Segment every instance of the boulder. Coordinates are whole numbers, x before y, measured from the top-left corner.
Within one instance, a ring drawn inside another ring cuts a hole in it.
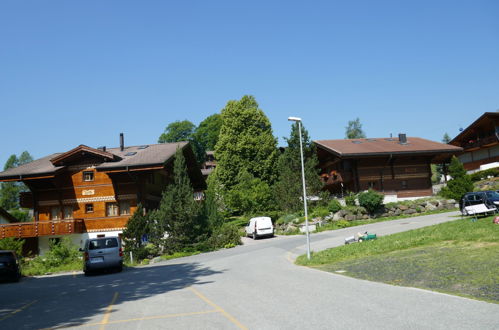
[[[408,210],[410,208],[406,205],[401,205],[397,208],[399,208],[399,210],[404,211]]]
[[[369,216],[365,214],[366,215],[361,216],[363,217],[361,218],[365,220],[371,218]]]
[[[411,208],[406,210],[402,213],[407,214],[413,214],[418,212],[414,209]]]
[[[347,221],[351,221],[356,220],[356,216],[352,214],[347,214],[345,217],[345,218]]]
[[[457,202],[453,199],[450,199],[445,201],[447,205],[448,204],[452,204],[451,205],[456,203]]]
[[[336,212],[333,217],[332,220],[334,221],[338,221],[342,219],[343,219],[343,214],[341,210],[337,212]]]
[[[427,202],[425,205],[425,210],[430,211],[436,210],[437,208],[436,206],[431,203]]]

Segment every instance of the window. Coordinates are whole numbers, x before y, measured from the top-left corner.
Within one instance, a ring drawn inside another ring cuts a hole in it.
[[[66,219],[73,219],[73,207],[71,206],[64,206],[63,211],[63,218]]]
[[[94,172],[92,171],[84,171],[83,174],[83,181],[94,181]]]
[[[85,213],[93,213],[94,211],[94,209],[93,204],[85,204]]]
[[[50,219],[53,220],[60,220],[60,208],[58,207],[53,207],[51,208]]]
[[[117,203],[106,203],[106,216],[117,216],[118,214],[118,207]]]
[[[130,202],[128,201],[121,201],[119,205],[120,216],[121,215],[130,215]]]
[[[408,187],[407,181],[403,180],[405,181],[401,181],[401,184],[403,189],[407,189]]]

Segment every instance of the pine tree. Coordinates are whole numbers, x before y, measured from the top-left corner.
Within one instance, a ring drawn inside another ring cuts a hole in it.
[[[144,214],[144,210],[141,204],[139,204],[135,212],[130,218],[127,223],[127,225],[123,232],[123,236],[127,250],[135,251],[141,247],[141,243],[143,235],[150,235],[150,227],[148,221],[148,216]]]
[[[300,140],[298,123],[293,123],[291,130],[290,137],[286,139],[288,146],[279,158],[278,167],[279,178],[274,187],[276,199],[280,209],[287,212],[292,212],[301,209],[303,202],[301,198],[303,194],[301,166],[300,145]],[[317,195],[322,188],[322,184],[316,167],[318,163],[316,152],[309,138],[308,132],[302,125],[302,138],[304,158],[304,164],[307,193],[308,196]]]
[[[462,164],[457,157],[453,156],[450,163],[449,168],[449,173],[452,178],[447,184],[447,186],[442,189],[441,194],[447,198],[451,198],[455,200],[459,200],[465,193],[473,191],[473,183],[469,175],[467,175],[465,170]]]
[[[172,252],[181,250],[199,241],[207,227],[206,220],[201,210],[200,206],[194,199],[193,191],[188,174],[184,156],[182,150],[178,149],[175,155],[173,170],[173,182],[169,184],[163,193],[159,208],[154,214],[155,219],[157,222],[157,228],[161,234],[166,232],[169,235],[165,241],[165,247],[168,252]]]

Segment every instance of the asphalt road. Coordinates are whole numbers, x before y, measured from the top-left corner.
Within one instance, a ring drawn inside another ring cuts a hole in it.
[[[292,237],[279,237],[254,241],[245,238],[245,245],[234,248],[126,270],[120,273],[84,277],[81,273],[23,279],[20,283],[0,283],[0,329],[38,329],[72,327],[101,329],[323,329],[499,329],[499,305],[417,289],[376,283],[297,266],[292,263],[293,258],[305,251],[305,236]],[[367,230],[384,235],[456,219],[448,213],[380,223],[311,235],[312,251],[343,244],[343,239],[359,231]]]

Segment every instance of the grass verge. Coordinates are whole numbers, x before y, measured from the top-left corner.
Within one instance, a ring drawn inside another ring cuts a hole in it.
[[[499,225],[492,223],[492,216],[473,222],[469,220],[459,220],[378,238],[377,240],[338,247],[313,254],[309,262],[304,255],[297,258],[297,264],[304,265],[331,272],[341,272],[352,277],[398,285],[422,288],[499,303]]]

